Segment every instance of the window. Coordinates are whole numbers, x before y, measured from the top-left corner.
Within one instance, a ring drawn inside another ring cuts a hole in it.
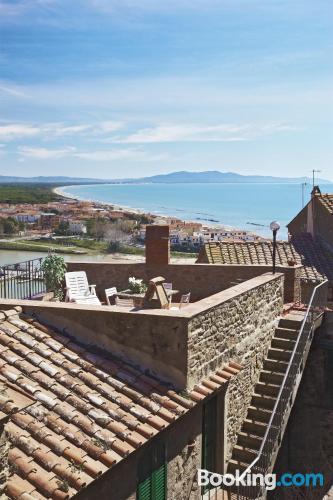
[[[165,459],[165,448],[163,444],[159,444],[149,448],[143,458],[140,462],[138,474],[139,476],[139,481],[137,489],[137,500],[166,500],[167,472],[167,465]]]
[[[203,415],[202,438],[202,468],[215,473],[216,465],[216,451],[217,429],[217,418],[216,420],[217,412],[217,398],[216,396],[206,402],[203,406]],[[204,487],[204,492],[208,490],[209,486]]]

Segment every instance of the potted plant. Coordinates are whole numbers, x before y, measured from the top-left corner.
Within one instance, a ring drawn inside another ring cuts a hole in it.
[[[147,289],[147,287],[143,281],[142,279],[138,279],[134,277],[130,277],[128,281],[129,285],[129,291],[130,289],[131,293],[136,294],[145,293]]]
[[[63,288],[64,278],[67,266],[64,260],[61,256],[54,254],[49,254],[45,259],[42,264],[41,269],[43,272],[46,285],[48,291],[53,291],[55,298],[59,300],[63,300],[64,294]]]

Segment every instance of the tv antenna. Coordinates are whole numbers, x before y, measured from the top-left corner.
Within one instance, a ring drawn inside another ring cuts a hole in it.
[[[304,199],[305,189],[307,185],[307,182],[303,182],[301,185],[302,197],[302,204],[301,208],[304,208]]]
[[[313,169],[312,171],[313,185],[313,189],[315,185],[315,174],[317,173],[321,173],[321,170],[319,170]]]

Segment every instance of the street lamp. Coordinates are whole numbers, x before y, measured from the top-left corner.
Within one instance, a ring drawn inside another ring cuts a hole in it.
[[[280,226],[279,222],[275,221],[272,221],[270,224],[270,229],[272,230],[273,234],[273,274],[275,274],[276,262],[276,238],[277,232],[280,228]]]

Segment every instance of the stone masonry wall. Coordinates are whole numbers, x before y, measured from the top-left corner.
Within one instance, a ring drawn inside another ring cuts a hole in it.
[[[275,278],[269,277],[265,283],[264,277],[259,277],[241,285],[243,293],[235,296],[231,294],[230,299],[191,319],[189,329],[188,387],[192,386],[206,375],[231,360],[235,360],[243,366],[243,370],[230,381],[227,393],[226,424],[227,448],[225,452],[226,460],[235,442],[236,435],[245,417],[254,387],[257,382],[280,314],[283,306],[283,276],[278,274]]]

